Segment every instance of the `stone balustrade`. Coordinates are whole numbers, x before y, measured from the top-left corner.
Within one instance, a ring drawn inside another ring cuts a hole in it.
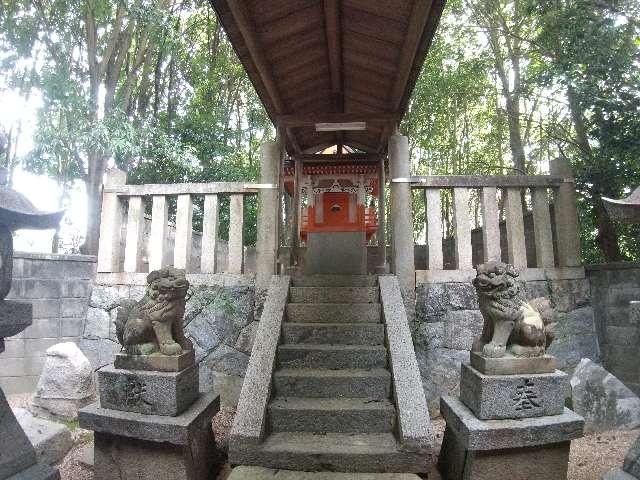
[[[116,274],[133,277],[169,264],[185,269],[190,273],[208,274],[219,273],[226,266],[225,273],[240,274],[245,273],[244,242],[244,196],[258,194],[260,184],[233,182],[127,185],[125,172],[116,169],[107,172],[103,194],[103,204],[97,270],[99,276],[112,277]],[[203,197],[204,203],[200,263],[199,268],[195,268],[192,261],[193,231],[193,201],[196,196]],[[223,262],[216,254],[219,241],[220,196],[229,196],[229,223],[228,258]],[[173,252],[169,252],[169,230],[168,211],[169,197],[177,197]],[[151,226],[147,249],[148,267],[143,264],[144,248],[145,200],[151,202]]]
[[[563,160],[556,160],[551,165],[552,175],[468,176],[414,176],[404,180],[411,184],[412,189],[422,190],[424,202],[427,252],[425,269],[416,271],[417,283],[459,282],[471,280],[474,276],[472,257],[470,198],[474,196],[479,200],[482,235],[482,261],[505,261],[521,269],[524,279],[565,278],[584,277],[584,271],[581,267],[579,235],[574,182],[569,169]],[[441,190],[451,191],[452,222],[455,256],[454,269],[444,269],[443,240],[447,235],[443,230]],[[535,251],[535,263],[528,262],[524,216],[528,213],[522,199],[529,195],[533,221],[533,232]],[[502,252],[501,243],[499,198],[501,203],[506,230],[506,252]]]

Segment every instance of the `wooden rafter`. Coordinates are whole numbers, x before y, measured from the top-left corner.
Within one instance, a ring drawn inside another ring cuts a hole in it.
[[[265,87],[272,101],[277,114],[282,114],[286,111],[271,70],[261,49],[255,35],[256,30],[246,11],[246,2],[239,0],[227,0],[227,4],[234,20],[242,36],[246,46]],[[300,152],[301,149],[290,129],[287,129],[287,137],[295,152]]]
[[[287,128],[296,127],[313,127],[318,123],[346,123],[363,121],[369,124],[383,125],[388,124],[394,124],[398,119],[398,115],[389,113],[353,113],[318,113],[283,115],[277,117],[276,122],[279,126]]]

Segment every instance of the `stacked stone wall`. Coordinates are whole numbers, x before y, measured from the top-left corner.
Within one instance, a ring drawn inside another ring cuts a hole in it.
[[[605,368],[628,386],[632,390],[640,396],[640,323],[631,313],[629,301],[640,301],[640,263],[621,263],[600,264],[587,266],[587,274],[592,286],[592,301],[594,308],[598,335],[602,346],[603,354],[603,360]]]
[[[223,403],[230,405],[236,404],[248,363],[258,322],[254,321],[255,291],[253,282],[248,276],[219,274],[210,276],[207,285],[193,285],[187,303],[185,315],[185,332],[194,344],[196,359],[200,366],[200,389],[205,392],[215,388],[221,394]],[[83,335],[79,342],[80,348],[87,356],[95,369],[113,362],[116,353],[120,350],[115,331],[115,320],[118,307],[123,300],[139,300],[144,296],[145,285],[105,285],[95,284],[90,298]]]
[[[439,397],[443,395],[459,395],[460,363],[469,360],[469,351],[473,341],[482,332],[483,318],[480,312],[474,287],[469,283],[444,283],[418,284],[416,290],[416,315],[412,327],[413,339],[427,399],[432,414],[437,414]],[[558,313],[558,323],[556,329],[556,338],[549,351],[558,358],[558,368],[570,373],[585,356],[599,362],[600,352],[588,279],[572,280],[550,280],[524,282],[524,290],[527,298],[548,297]]]
[[[66,341],[78,341],[83,333],[88,301],[92,280],[95,274],[96,258],[92,256],[76,255],[36,254],[15,252],[13,264],[13,281],[12,288],[7,298],[31,303],[33,307],[33,324],[16,336],[6,339],[5,343],[6,349],[0,359],[0,385],[6,394],[30,392],[34,390],[44,363],[46,349],[55,344]]]

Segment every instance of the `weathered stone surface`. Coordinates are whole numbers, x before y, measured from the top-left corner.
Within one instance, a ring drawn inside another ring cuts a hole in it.
[[[430,349],[426,351],[416,348],[416,356],[421,373],[422,378],[429,409],[431,415],[435,416],[439,413],[440,401],[440,397],[450,395],[459,395],[459,390],[461,363],[469,361],[469,351],[465,350],[456,350],[440,348]]]
[[[100,396],[100,404],[102,408],[152,415],[177,416],[191,406],[198,396],[199,384],[198,367],[194,365],[179,372],[159,372],[136,370],[123,370],[117,369],[110,365],[102,368],[98,372]]]
[[[13,336],[21,332],[30,325],[32,324],[32,304],[25,302],[21,302],[10,300],[0,301],[0,338]]]
[[[2,452],[2,456],[0,456],[0,478],[6,478],[11,476],[28,468],[36,463],[36,453],[28,438],[15,417],[1,389],[0,390],[0,417],[2,420],[0,423],[0,452]]]
[[[210,424],[212,418],[219,410],[219,396],[213,393],[207,393],[201,395],[189,408],[177,417],[150,415],[101,408],[96,402],[80,410],[78,418],[81,427],[95,432],[128,437],[134,439],[160,443],[169,443],[173,445],[189,445],[193,427]]]
[[[208,380],[212,390],[220,395],[220,403],[223,408],[236,409],[239,399],[244,379],[244,377],[217,372],[211,372],[211,378]]]
[[[204,370],[214,371],[239,376],[244,376],[249,362],[249,355],[240,352],[229,346],[222,344],[203,359],[199,367]]]
[[[475,352],[471,352],[470,357],[470,365],[482,374],[489,375],[515,375],[528,374],[551,373],[555,372],[556,368],[556,361],[554,356],[546,355],[539,357],[518,357],[508,354],[503,357],[497,358],[493,358],[485,357]]]
[[[567,375],[559,371],[553,373],[516,375],[484,375],[468,365],[463,363],[462,370],[460,392],[460,400],[481,420],[494,420],[538,417],[548,415],[559,415],[563,413],[565,400],[569,390],[569,379]]]
[[[259,322],[255,321],[250,323],[242,329],[234,346],[235,349],[250,356],[252,350],[255,338],[258,328]]]
[[[569,312],[578,308],[588,305],[591,297],[589,280],[584,279],[555,280],[550,283],[551,299],[555,309],[561,312]]]
[[[240,466],[233,469],[227,480],[419,480],[420,477],[414,474],[398,473],[348,473],[326,472],[308,472],[284,470],[277,470],[260,467]]]
[[[458,350],[470,350],[474,340],[482,334],[484,320],[479,310],[454,310],[446,313],[443,320],[444,332],[442,346],[446,348]]]
[[[79,347],[89,360],[94,370],[108,364],[113,363],[116,354],[121,350],[121,346],[116,342],[107,338],[89,338],[83,337],[78,342]]]
[[[108,311],[97,308],[88,307],[83,337],[92,339],[109,338],[110,316]]]
[[[8,478],[7,480],[60,480],[60,473],[57,469],[43,463],[38,463]]]
[[[597,334],[595,326],[593,307],[582,307],[565,314],[558,315],[555,331],[556,337],[546,352],[556,357],[558,368],[571,373],[579,363],[582,358],[589,358],[594,361],[599,361],[601,357]]]
[[[621,468],[616,468],[604,474],[601,478],[601,480],[637,480],[638,477],[636,477],[625,472]]]
[[[549,480],[566,480],[569,460],[570,442],[566,441],[560,443],[522,448],[514,448],[491,451],[469,451],[455,438],[455,433],[447,427],[439,460],[439,469],[447,480],[494,480],[499,479],[524,480],[540,479]]]
[[[195,361],[195,356],[193,350],[188,350],[179,355],[163,355],[158,353],[149,355],[131,355],[124,353],[117,354],[114,363],[115,369],[160,371],[169,372],[178,372],[183,370],[190,366],[194,365]]]
[[[574,410],[585,418],[585,430],[590,431],[602,431],[614,429],[632,429],[640,426],[640,399],[628,388],[614,376],[601,366],[586,358],[580,362],[571,379],[573,406]]]
[[[70,430],[63,424],[34,417],[30,412],[25,409],[18,408],[13,410],[16,418],[25,432],[36,452],[37,461],[45,463],[52,466],[62,460],[73,445],[73,440]]]
[[[628,473],[636,477],[636,478],[640,478],[640,436],[630,448],[625,457],[623,466],[623,470]]]
[[[561,415],[548,416],[509,420],[494,420],[484,421],[479,419],[459,399],[452,397],[442,397],[441,402],[441,412],[447,423],[447,427],[452,430],[458,442],[466,449],[472,451],[486,451],[525,447],[532,447],[568,441],[582,437],[584,424],[584,419],[570,410],[565,408]]]
[[[67,342],[54,345],[47,350],[45,362],[32,403],[34,411],[44,411],[49,414],[71,419],[77,418],[77,410],[91,402],[94,397],[95,389],[93,381],[93,370],[88,360],[75,343]]]

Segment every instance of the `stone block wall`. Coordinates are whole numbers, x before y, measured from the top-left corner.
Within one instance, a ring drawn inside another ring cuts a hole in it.
[[[412,327],[413,339],[427,399],[432,414],[437,414],[439,397],[443,395],[459,395],[460,363],[469,360],[469,353],[473,340],[482,333],[483,319],[480,312],[474,287],[469,283],[442,283],[418,284],[416,288],[416,315]],[[584,356],[599,362],[601,356],[591,300],[589,283],[587,279],[571,280],[549,280],[524,282],[524,288],[527,298],[545,297],[550,298],[558,314],[558,323],[556,329],[556,338],[549,351],[557,357],[559,368],[571,373]]]
[[[605,368],[622,381],[637,394],[640,395],[640,328],[639,319],[631,314],[630,301],[640,301],[640,263],[625,262],[596,265],[587,266],[587,274],[592,286],[592,300],[594,308],[597,330],[603,352],[603,360]]]
[[[33,324],[16,336],[6,339],[6,350],[0,357],[0,385],[6,394],[30,392],[34,390],[44,362],[45,350],[54,344],[66,341],[76,341],[82,336],[92,280],[95,274],[96,258],[92,256],[76,255],[38,254],[16,252],[14,256],[12,288],[7,298],[17,300],[30,302],[33,306]]]
[[[217,274],[208,277],[206,285],[192,285],[192,294],[187,303],[185,315],[185,332],[194,344],[197,361],[200,365],[200,390],[205,391],[215,388],[221,395],[223,404],[235,406],[249,359],[258,323],[254,319],[255,297],[254,285],[250,276]],[[117,309],[123,300],[130,299],[137,301],[144,295],[145,285],[107,285],[95,284],[89,302],[83,334],[79,342],[80,347],[95,368],[112,363],[115,355],[120,349],[115,332],[115,321]]]

